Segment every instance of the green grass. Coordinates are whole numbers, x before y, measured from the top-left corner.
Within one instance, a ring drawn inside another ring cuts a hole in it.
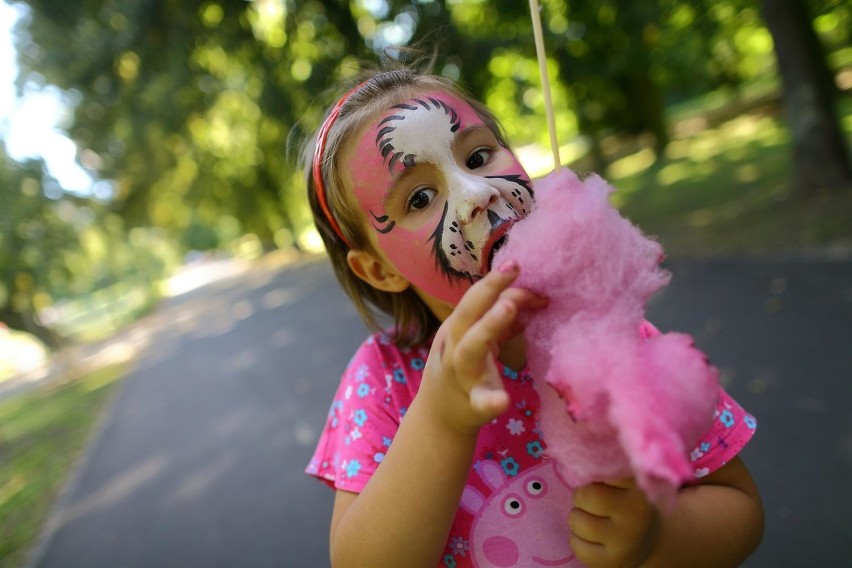
[[[122,366],[111,366],[78,379],[15,397],[0,403],[0,525],[0,568],[12,568],[23,566],[51,507],[81,451],[93,425],[123,374]]]
[[[804,199],[791,197],[787,181],[790,174],[790,144],[788,132],[776,106],[768,104],[714,126],[685,132],[673,140],[662,159],[657,161],[650,149],[640,150],[613,163],[608,174],[609,181],[618,189],[613,201],[626,216],[649,233],[657,236],[671,256],[718,254],[762,253],[814,248],[840,244],[852,246],[852,191]],[[841,121],[852,143],[852,100],[845,98],[840,105]]]
[[[75,343],[86,343],[101,340],[111,336],[128,324],[137,320],[151,310],[158,300],[157,292],[147,283],[142,282],[126,281],[93,292],[84,297],[62,302],[59,317],[53,327],[59,334]]]

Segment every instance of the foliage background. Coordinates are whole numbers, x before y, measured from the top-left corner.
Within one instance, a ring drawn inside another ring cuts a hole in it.
[[[225,251],[232,254],[311,245],[310,225],[296,153],[299,143],[319,124],[323,110],[362,66],[374,62],[381,51],[404,57],[398,46],[417,45],[437,56],[435,71],[459,81],[494,110],[533,175],[549,169],[545,122],[527,3],[514,0],[218,0],[199,3],[170,0],[110,0],[99,2],[31,0],[17,5],[23,15],[16,29],[21,93],[58,87],[73,114],[65,129],[78,148],[78,160],[94,179],[90,195],[73,195],[61,189],[40,161],[13,162],[0,150],[0,320],[13,328],[30,330],[52,345],[81,338],[73,318],[109,303],[116,325],[145,311],[157,297],[156,283],[181,263],[188,251]],[[644,223],[676,224],[698,217],[715,219],[723,202],[711,179],[691,189],[690,211],[665,206],[674,186],[659,183],[669,159],[685,150],[677,141],[757,109],[772,118],[768,145],[789,141],[779,111],[781,88],[771,33],[762,19],[760,2],[746,0],[543,0],[543,19],[563,158],[580,168],[608,172],[627,187],[621,203]],[[824,50],[825,80],[835,94],[848,93],[852,84],[852,10],[844,0],[799,1]],[[727,187],[778,200],[789,196],[783,159],[765,163],[757,175],[725,180]],[[850,211],[848,193],[812,211],[817,223],[830,210]],[[729,210],[728,218],[742,214],[742,207]],[[735,150],[744,161],[756,155]],[[826,232],[830,239],[847,229]],[[672,229],[676,243],[684,235]]]

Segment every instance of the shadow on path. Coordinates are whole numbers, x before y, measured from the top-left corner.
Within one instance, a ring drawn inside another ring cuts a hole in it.
[[[276,270],[261,270],[200,289],[168,302],[157,314],[164,322],[129,376],[52,521],[32,564],[41,567],[327,566],[327,531],[333,492],[303,474],[342,370],[366,332],[324,261]],[[746,566],[841,566],[852,557],[852,495],[846,486],[852,477],[852,383],[849,376],[852,363],[852,262],[682,261],[671,266],[675,276],[670,286],[650,305],[649,318],[662,329],[690,332],[720,369],[730,392],[759,419],[758,433],[743,455],[764,494],[768,529],[763,545]]]
[[[96,440],[51,525],[49,539],[34,560],[37,566],[230,566],[322,566],[327,564],[327,538],[332,492],[301,473],[312,452],[339,377],[349,357],[365,335],[364,328],[323,261],[275,271],[257,271],[200,289],[168,301],[157,313],[156,333],[123,385]]]

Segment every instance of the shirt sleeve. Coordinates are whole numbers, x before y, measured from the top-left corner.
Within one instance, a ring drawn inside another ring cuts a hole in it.
[[[361,346],[345,370],[339,387],[331,405],[324,428],[314,454],[306,470],[308,474],[318,478],[333,488],[359,493],[364,487],[382,460],[399,426],[399,413],[394,410],[389,392],[388,367],[374,337]]]
[[[755,418],[744,410],[740,405],[723,390],[720,390],[720,396],[715,409],[712,425],[702,436],[689,456],[693,466],[696,478],[701,478],[719,469],[739,453],[755,433],[757,423]]]

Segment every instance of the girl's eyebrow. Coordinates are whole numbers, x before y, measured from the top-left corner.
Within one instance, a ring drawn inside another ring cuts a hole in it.
[[[383,198],[383,203],[387,203],[391,198],[395,192],[405,180],[416,172],[419,164],[415,162],[413,165],[406,166],[401,170],[393,174],[385,190]]]
[[[487,125],[483,123],[477,123],[464,127],[457,132],[452,143],[453,146],[463,143],[466,139],[475,134],[482,131],[483,129],[493,134],[492,129]]]

